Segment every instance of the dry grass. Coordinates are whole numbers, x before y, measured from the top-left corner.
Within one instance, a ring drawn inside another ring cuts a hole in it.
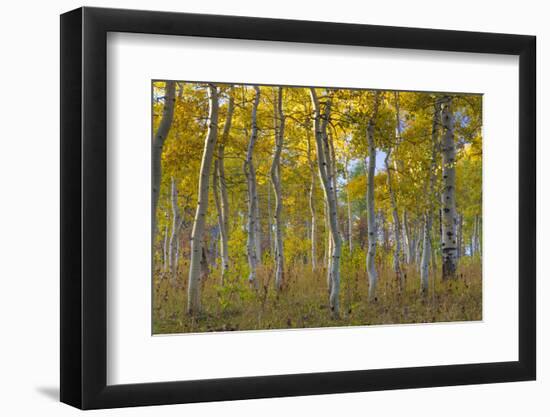
[[[482,286],[480,261],[463,258],[459,270],[459,278],[451,281],[436,279],[435,288],[432,277],[430,292],[425,298],[419,294],[419,276],[414,266],[406,266],[406,288],[400,293],[393,272],[386,266],[379,267],[379,281],[377,302],[367,303],[368,286],[365,272],[343,266],[342,271],[340,319],[332,319],[329,311],[325,272],[321,269],[313,273],[308,265],[295,265],[286,270],[286,289],[278,295],[272,284],[273,269],[265,266],[260,267],[258,275],[262,283],[260,290],[256,291],[247,286],[244,271],[235,271],[224,286],[219,285],[219,272],[213,272],[203,284],[202,295],[203,313],[197,317],[189,317],[185,312],[187,297],[185,285],[187,271],[184,265],[179,273],[180,279],[176,288],[170,285],[169,280],[157,275],[154,282],[153,334],[247,330],[327,327],[360,325],[470,321],[482,319]]]

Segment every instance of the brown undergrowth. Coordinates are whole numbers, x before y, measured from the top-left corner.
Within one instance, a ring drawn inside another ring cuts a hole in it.
[[[155,274],[153,286],[153,334],[177,333],[326,327],[464,321],[482,320],[482,292],[481,263],[479,259],[463,258],[459,267],[458,276],[456,280],[442,281],[437,275],[434,284],[433,275],[430,276],[430,290],[428,295],[420,296],[419,273],[414,265],[405,266],[405,288],[400,291],[395,275],[388,266],[378,266],[379,280],[376,302],[367,303],[368,287],[366,273],[358,268],[346,268],[344,263],[341,273],[340,318],[332,319],[329,310],[325,269],[313,271],[309,265],[298,264],[287,268],[285,272],[285,289],[279,294],[273,288],[273,268],[261,266],[257,272],[261,284],[258,290],[251,289],[246,282],[246,271],[235,269],[229,274],[224,285],[220,285],[219,271],[213,271],[202,284],[202,313],[194,318],[185,313],[187,298],[185,283],[187,276],[186,264],[181,266],[177,285],[171,285],[168,278],[159,273]]]

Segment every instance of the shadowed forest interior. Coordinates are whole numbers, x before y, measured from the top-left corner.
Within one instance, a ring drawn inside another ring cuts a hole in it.
[[[482,95],[468,94],[333,88],[318,88],[174,81],[152,81],[153,334],[171,333],[482,320]]]

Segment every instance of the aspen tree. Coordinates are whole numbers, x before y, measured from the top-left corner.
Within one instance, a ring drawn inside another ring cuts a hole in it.
[[[188,288],[188,299],[187,310],[188,314],[193,315],[199,313],[201,309],[200,298],[200,286],[201,264],[203,253],[203,240],[208,204],[208,197],[210,177],[210,170],[217,140],[218,126],[218,93],[217,86],[209,83],[208,88],[209,107],[207,135],[206,135],[200,168],[200,172],[198,188],[198,200],[193,225],[191,237],[191,255],[189,271]]]

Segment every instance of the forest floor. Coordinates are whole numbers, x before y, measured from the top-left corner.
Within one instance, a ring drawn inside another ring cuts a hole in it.
[[[371,303],[367,301],[368,285],[365,271],[341,271],[340,319],[332,319],[329,310],[325,270],[312,272],[309,265],[292,266],[286,270],[286,288],[279,295],[273,288],[273,269],[261,265],[258,274],[261,284],[259,291],[253,289],[246,283],[245,274],[237,272],[221,287],[218,270],[210,274],[203,284],[201,299],[203,311],[198,317],[191,317],[186,314],[187,292],[183,282],[187,280],[187,270],[180,271],[178,285],[172,286],[167,278],[156,277],[154,283],[153,316],[153,334],[301,328],[335,327],[344,326],[465,321],[477,321],[482,319],[482,292],[481,261],[462,258],[457,279],[444,281],[436,278],[435,287],[431,276],[429,295],[422,297],[419,292],[419,274],[414,266],[405,266],[406,276],[406,289],[399,291],[395,275],[389,267],[380,267],[377,300]]]

